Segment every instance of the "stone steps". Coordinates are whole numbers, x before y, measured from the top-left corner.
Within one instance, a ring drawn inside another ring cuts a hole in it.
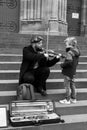
[[[18,34],[14,33],[16,34],[12,33],[0,33],[0,53],[4,52],[9,53],[9,52],[11,53],[17,53],[15,54],[19,53],[18,54],[22,53],[22,48],[27,45],[29,45],[30,40],[31,36],[31,34],[20,34],[16,33]],[[48,46],[48,48],[55,50],[61,52],[59,51],[64,51],[64,39],[67,37],[61,36],[55,36],[49,35]],[[78,42],[79,48],[80,46],[81,53],[82,55],[86,55],[87,46],[86,44],[87,38],[85,37],[76,37]],[[44,39],[43,43],[44,42],[43,46],[46,48],[47,40],[47,35],[42,35]],[[16,49],[16,52],[15,51]]]
[[[78,100],[76,104],[71,103],[73,104],[68,105],[60,104],[59,102],[55,102],[55,107],[56,105],[55,110],[56,108],[56,113],[58,113],[62,116],[67,115],[74,115],[83,114],[87,114],[87,100],[79,100],[79,102]],[[65,109],[64,110],[64,108],[65,108]]]
[[[0,80],[7,79],[5,80],[14,79],[18,79],[19,77],[19,70],[0,70]],[[51,70],[51,72],[49,76],[49,79],[58,79],[56,78],[61,79],[63,78],[63,76],[61,73],[61,70]],[[87,77],[87,70],[77,70],[76,73],[77,71],[76,78],[82,78],[80,77],[85,78]]]
[[[35,93],[36,100],[37,99],[50,99],[54,101],[55,103],[55,109],[56,113],[61,115],[62,119],[66,120],[65,121],[65,123],[63,125],[62,123],[54,124],[43,125],[39,127],[39,126],[24,127],[14,128],[10,126],[8,128],[4,128],[4,130],[6,129],[11,130],[20,130],[18,129],[25,130],[25,129],[28,130],[34,129],[32,130],[40,129],[40,128],[44,130],[54,130],[52,129],[59,130],[82,130],[86,130],[87,128],[87,60],[86,37],[84,40],[82,36],[81,38],[78,38],[78,39],[80,46],[81,50],[82,49],[78,67],[77,69],[76,80],[77,102],[76,104],[64,105],[59,103],[59,100],[64,98],[65,94],[65,90],[63,84],[63,77],[61,74],[60,62],[58,62],[55,66],[51,67],[51,73],[47,81],[47,90],[48,96],[44,97],[37,93]],[[20,38],[18,37],[20,36],[16,36],[18,39],[12,43],[13,40],[11,39],[10,43],[8,38],[8,40],[7,42],[10,44],[6,45],[7,44],[5,40],[7,40],[7,39],[4,39],[4,44],[0,45],[1,49],[0,47],[0,107],[5,106],[6,106],[9,111],[9,104],[12,100],[16,100],[17,93],[16,92],[18,84],[18,80],[19,72],[20,67],[22,58],[22,49],[25,44],[24,43],[25,39],[29,37],[28,36],[24,36]],[[49,40],[52,40],[49,48],[51,48],[55,50],[55,48],[59,48],[59,51],[62,52],[63,50],[63,44],[64,36],[61,40],[61,37],[56,37],[55,40],[54,44],[52,44],[53,38]],[[14,39],[16,38],[12,36],[11,38],[14,38]],[[60,44],[56,45],[56,42]],[[19,45],[16,44],[20,43],[19,44]],[[1,130],[3,129],[2,127]],[[58,41],[59,39],[59,43]],[[5,45],[5,49],[4,47]],[[85,51],[84,49],[85,47]]]
[[[8,61],[8,58],[10,62],[15,61],[13,62],[17,61],[20,61],[21,63],[22,58],[22,54],[17,54],[13,53],[15,54],[7,53],[2,53],[4,54],[0,54],[0,61]],[[87,57],[86,55],[81,55],[79,60],[80,62],[84,62],[85,61],[86,63]],[[13,58],[14,56],[14,60]]]
[[[7,83],[4,88],[2,87],[1,86],[0,97],[0,104],[4,104],[8,103],[13,100],[16,100],[17,93],[16,92],[17,86],[15,87],[14,85],[14,88],[11,84],[8,89],[7,85],[6,87]],[[38,99],[46,99],[59,100],[64,98],[65,93],[65,89],[62,88],[61,90],[59,87],[60,86],[55,86],[58,88],[51,88],[53,89],[49,88],[49,90],[47,87],[47,90],[48,96],[44,97],[37,93],[35,94],[35,98]],[[78,88],[76,89],[77,93],[77,99],[80,100],[86,100],[87,98],[87,88]],[[4,84],[3,85],[4,87]]]
[[[7,69],[12,70],[19,70],[20,69],[21,61],[0,61],[0,70],[9,70]],[[77,69],[84,69],[82,68],[87,69],[87,62],[82,61],[84,62],[79,62],[79,66],[78,64]],[[57,70],[61,69],[60,64],[60,62],[59,62],[54,66],[49,68],[53,70],[57,69]]]
[[[7,102],[9,103],[12,99],[16,100],[16,90],[18,85],[19,71],[21,63],[22,57],[22,55],[20,54],[12,54],[8,53],[8,54],[3,53],[1,54],[0,55],[0,82],[1,98],[1,104],[3,101],[3,104]],[[56,65],[50,68],[51,70],[50,76],[49,77],[47,81],[47,86],[49,98],[52,98],[52,96],[55,101],[56,99],[56,95],[57,95],[61,98],[63,94],[64,93],[59,93],[62,88],[63,90],[63,75],[61,73],[60,63],[59,61]],[[76,80],[76,85],[78,90],[82,89],[80,92],[78,91],[78,100],[80,96],[81,95],[86,95],[86,90],[87,92],[86,88],[87,80],[87,56],[80,56],[80,61],[77,69]],[[80,100],[85,100],[87,99],[86,96],[81,96]],[[6,100],[4,100],[4,95],[6,98]],[[41,96],[39,95],[40,96],[35,96],[38,98]],[[84,89],[85,87],[85,91],[83,91]]]

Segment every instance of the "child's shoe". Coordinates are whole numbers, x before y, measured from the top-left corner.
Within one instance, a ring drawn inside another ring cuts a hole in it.
[[[75,103],[74,104],[78,101],[75,99],[71,99],[73,98],[70,99],[71,103]]]
[[[66,104],[69,105],[71,103],[70,100],[65,99],[63,100],[58,101],[62,104]]]

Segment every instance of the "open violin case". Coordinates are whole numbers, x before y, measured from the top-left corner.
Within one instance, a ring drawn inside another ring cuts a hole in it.
[[[52,101],[48,100],[37,100],[33,101],[25,100],[21,100],[19,101],[12,101],[9,106],[10,106],[10,121],[11,125],[15,127],[17,126],[21,126],[36,125],[40,125],[45,124],[56,123],[63,122],[65,121],[61,119],[59,115],[57,115],[54,111],[54,103]]]

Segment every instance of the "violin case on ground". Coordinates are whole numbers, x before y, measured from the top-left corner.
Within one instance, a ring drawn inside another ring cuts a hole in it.
[[[36,125],[48,124],[53,123],[58,123],[63,122],[65,121],[61,119],[59,115],[57,115],[54,111],[54,103],[52,101],[48,100],[37,100],[33,101],[25,100],[21,100],[17,101],[12,101],[9,106],[10,108],[10,121],[11,125],[15,127],[20,126]]]

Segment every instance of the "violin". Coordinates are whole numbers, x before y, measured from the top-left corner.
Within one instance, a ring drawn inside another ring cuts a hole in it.
[[[57,53],[54,51],[50,49],[41,48],[41,49],[40,53],[43,54],[48,54],[49,57],[52,57],[61,56],[61,58],[65,58],[65,56],[63,54]]]

